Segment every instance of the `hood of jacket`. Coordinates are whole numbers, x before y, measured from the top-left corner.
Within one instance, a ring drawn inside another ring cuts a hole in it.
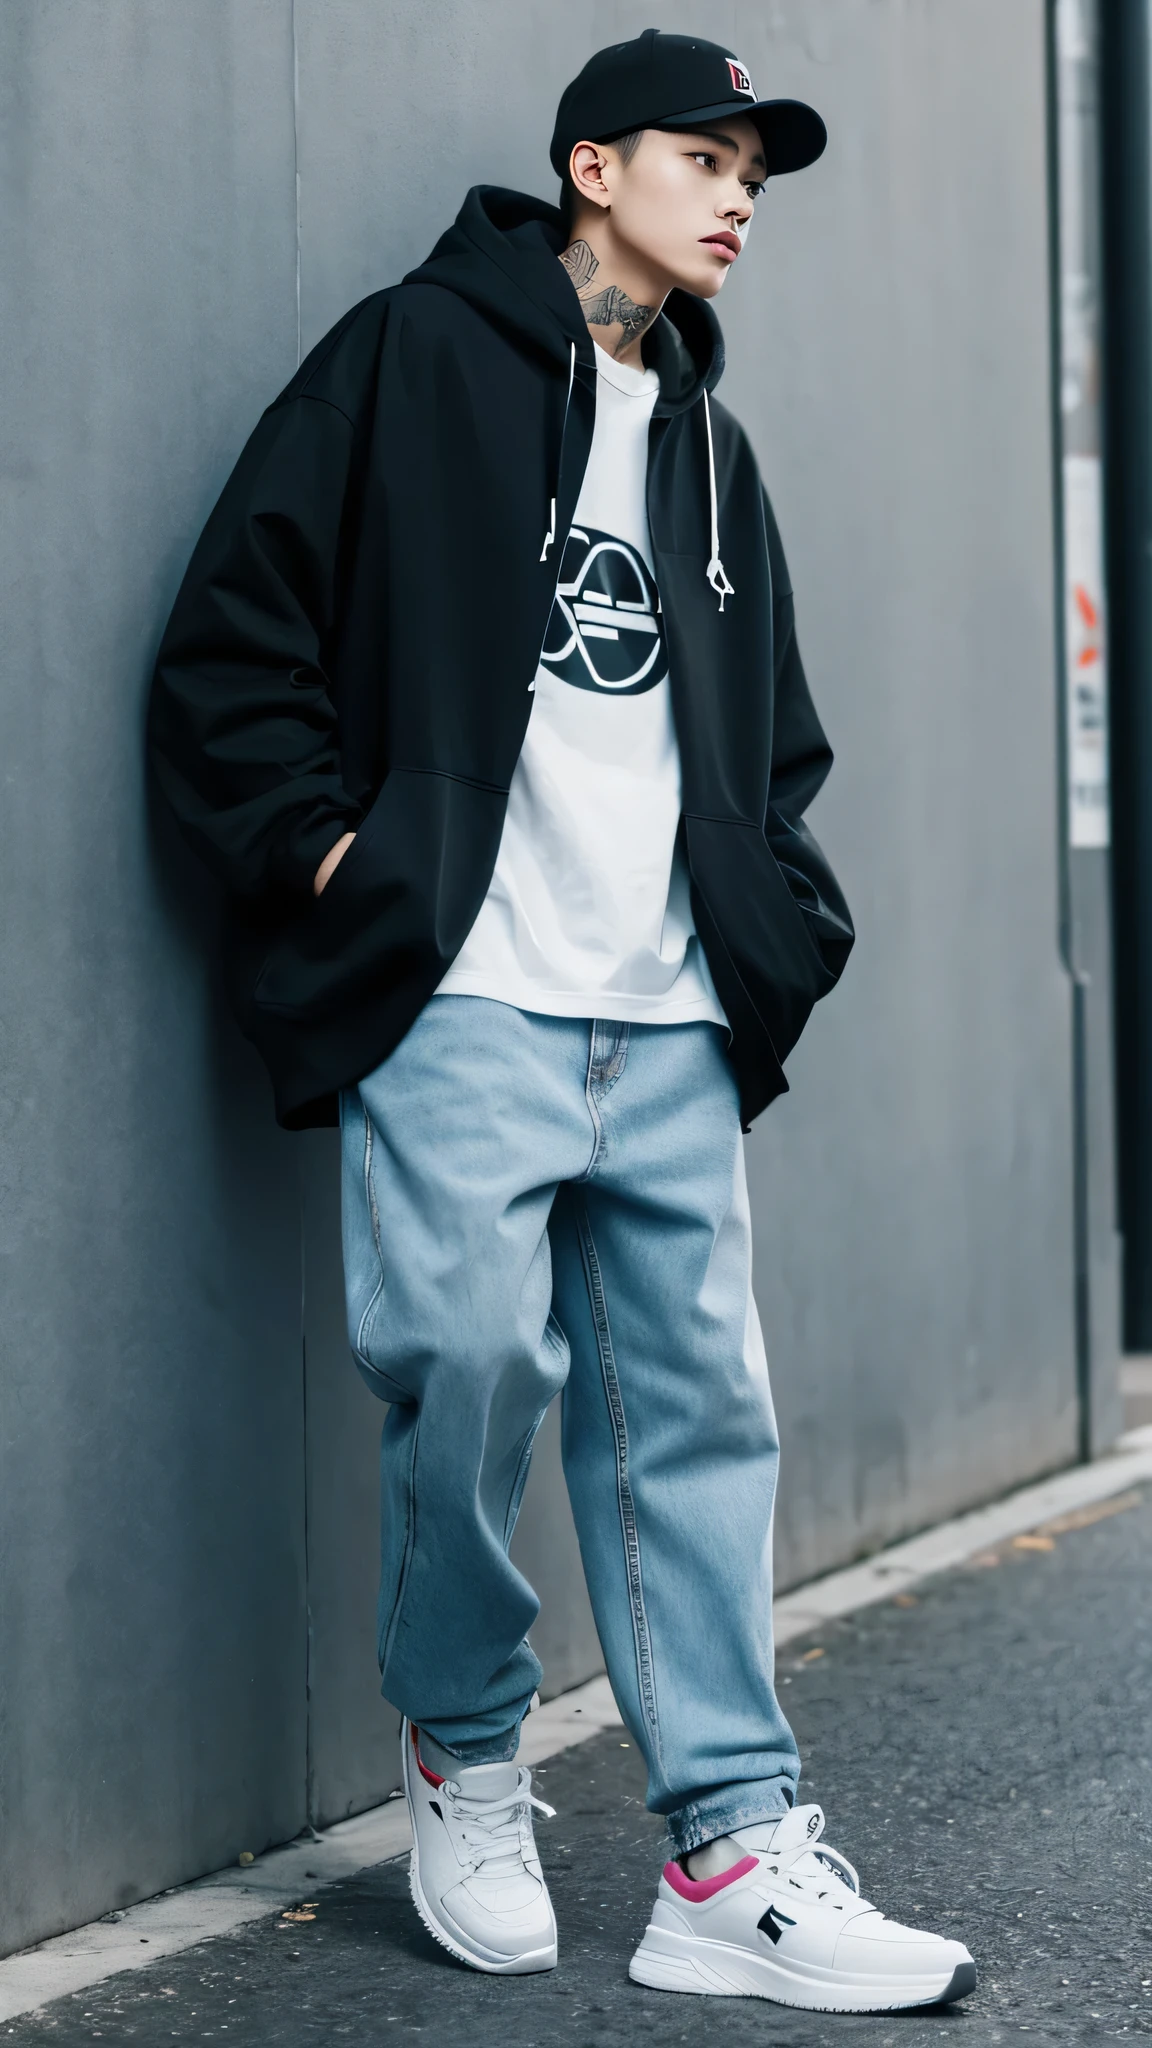
[[[477,186],[468,192],[456,218],[421,265],[407,274],[404,283],[427,283],[449,290],[468,302],[519,346],[537,350],[567,368],[573,346],[577,364],[594,375],[593,344],[577,294],[558,258],[565,245],[559,210],[530,196],[499,187]],[[645,362],[656,369],[661,383],[656,415],[667,416],[686,410],[717,385],[724,368],[724,350],[720,327],[708,303],[690,294],[674,289],[642,344]]]

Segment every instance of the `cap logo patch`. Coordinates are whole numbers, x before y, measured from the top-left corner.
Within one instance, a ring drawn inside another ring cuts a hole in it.
[[[733,87],[736,91],[755,98],[755,92],[747,69],[737,60],[733,58],[727,58],[727,63]]]

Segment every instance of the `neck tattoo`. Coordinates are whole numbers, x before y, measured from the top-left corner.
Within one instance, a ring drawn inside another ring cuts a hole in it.
[[[648,327],[656,316],[658,307],[637,304],[618,285],[596,287],[594,280],[599,269],[599,261],[586,241],[581,239],[572,243],[561,255],[559,260],[568,273],[581,304],[586,322],[591,327],[621,327],[621,338],[610,352],[615,356],[622,354]]]

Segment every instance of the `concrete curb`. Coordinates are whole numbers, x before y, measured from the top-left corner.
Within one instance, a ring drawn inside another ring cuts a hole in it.
[[[300,1840],[260,1856],[250,1867],[227,1870],[169,1892],[0,1961],[0,2021],[11,2019],[121,1972],[138,1969],[310,1897],[326,1885],[406,1852],[410,1840],[405,1802],[399,1798],[327,1830],[317,1840]],[[1152,1425],[1129,1432],[1106,1457],[1023,1489],[992,1506],[971,1512],[780,1598],[773,1609],[777,1648],[835,1619],[880,1601],[1025,1533],[1111,1499],[1152,1476]],[[606,1677],[600,1677],[545,1704],[525,1722],[520,1755],[533,1765],[621,1723]]]
[[[774,1631],[777,1648],[831,1620],[887,1598],[918,1581],[959,1565],[1019,1534],[1035,1530],[1048,1521],[1106,1499],[1152,1477],[1152,1425],[1121,1436],[1113,1451],[1089,1465],[1077,1466],[1017,1492],[1000,1501],[965,1514],[896,1545],[855,1566],[848,1567],[782,1596],[774,1605]]]

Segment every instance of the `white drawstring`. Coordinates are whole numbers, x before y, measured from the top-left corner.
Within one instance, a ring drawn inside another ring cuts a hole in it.
[[[706,569],[707,580],[719,599],[719,610],[723,613],[726,596],[735,594],[720,556],[719,543],[718,503],[713,439],[708,391],[703,392],[708,449],[711,540],[711,556]],[[560,457],[562,461],[564,436],[570,407],[576,367],[576,345],[571,342],[569,377],[560,439]],[[554,495],[550,501],[550,517],[539,560],[544,563],[556,537],[557,500]]]
[[[571,399],[576,365],[576,344],[571,342],[570,369],[560,442],[560,455],[558,463],[562,460],[564,436]],[[550,501],[550,521],[539,560],[544,563],[556,536],[556,512],[557,502],[554,495]]]
[[[719,553],[718,504],[713,442],[708,391],[704,390],[704,401],[708,448],[711,527],[711,556],[705,573],[711,588],[719,595],[719,610],[723,613],[726,595],[734,594],[734,589],[729,580]]]

